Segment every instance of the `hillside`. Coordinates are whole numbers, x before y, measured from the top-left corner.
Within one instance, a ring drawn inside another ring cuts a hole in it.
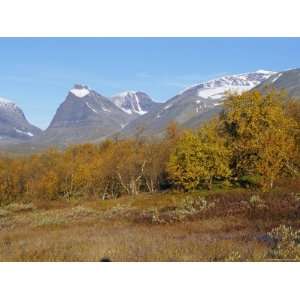
[[[189,87],[148,113],[131,122],[122,130],[121,134],[125,136],[129,136],[133,135],[142,128],[145,135],[162,134],[169,123],[174,121],[181,125],[189,127],[196,127],[203,123],[207,118],[216,114],[220,111],[220,107],[227,92],[235,92],[239,93],[250,90],[264,81],[274,74],[272,71],[258,70],[259,71],[235,75],[230,75],[215,79]]]
[[[283,90],[287,92],[289,96],[297,98],[300,98],[300,69],[293,69],[291,70],[283,71],[273,75],[265,81],[256,87],[257,90],[264,91],[264,89],[268,87],[270,88],[274,88],[278,90]]]
[[[38,136],[41,132],[41,130],[35,126],[29,123],[24,114],[22,110],[12,101],[5,98],[0,98],[0,144],[15,143],[28,140],[35,136]]]
[[[72,143],[80,143],[92,140],[98,138],[103,138],[113,133],[118,131],[125,126],[130,118],[129,116],[107,98],[83,85],[75,85],[69,92],[64,102],[60,105],[47,130],[38,138],[31,141],[36,144],[51,145],[66,145]]]

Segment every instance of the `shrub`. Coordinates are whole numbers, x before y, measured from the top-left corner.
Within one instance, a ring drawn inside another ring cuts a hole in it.
[[[260,180],[260,176],[242,176],[238,181],[240,185],[241,186],[247,188],[254,188],[258,186],[261,179]]]
[[[224,261],[227,262],[238,262],[242,261],[241,256],[241,255],[238,251],[234,251],[232,252],[226,257],[225,257]]]
[[[269,254],[273,258],[278,259],[295,260],[293,259],[300,260],[300,246],[299,248],[300,240],[300,230],[294,230],[291,226],[280,225],[267,234],[273,240],[273,246]]]
[[[187,197],[183,200],[182,207],[184,209],[190,212],[198,212],[203,211],[207,209],[215,207],[215,203],[211,201],[210,202],[208,201],[203,197],[199,196],[200,197]]]
[[[18,212],[31,211],[35,209],[35,205],[34,207],[33,203],[12,203],[8,205],[5,208],[12,212]]]
[[[259,208],[257,209],[265,208],[266,206],[264,200],[258,195],[252,195],[248,200],[248,204],[253,208]]]

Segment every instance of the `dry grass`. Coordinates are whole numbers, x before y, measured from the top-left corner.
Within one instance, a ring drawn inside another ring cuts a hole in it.
[[[236,191],[187,194],[172,193],[150,194],[140,195],[134,198],[124,197],[117,200],[94,200],[69,203],[57,201],[10,205],[0,209],[0,261],[100,261],[102,257],[108,257],[114,261],[260,261],[270,259],[270,241],[266,238],[269,231],[281,224],[289,225],[295,228],[300,228],[300,202],[298,196],[300,184],[291,189],[282,188],[269,194],[260,195],[264,205],[255,205],[255,201],[249,199],[253,192],[236,190]]]

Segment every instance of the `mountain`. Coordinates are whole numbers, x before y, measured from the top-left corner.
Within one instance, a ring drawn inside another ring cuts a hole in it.
[[[3,143],[12,142],[25,141],[30,139],[35,136],[39,135],[42,131],[40,129],[30,124],[26,118],[23,112],[15,103],[10,100],[0,97],[0,142]]]
[[[129,91],[121,93],[110,98],[104,96],[84,85],[76,84],[68,93],[65,99],[58,109],[48,128],[43,132],[28,123],[22,111],[12,102],[4,99],[0,100],[0,142],[5,141],[22,142],[22,147],[26,147],[30,150],[45,148],[50,145],[63,146],[73,143],[93,142],[117,135],[121,137],[132,136],[138,132],[147,135],[161,135],[171,121],[175,121],[184,127],[195,128],[222,110],[223,100],[227,91],[240,93],[252,89],[264,89],[267,84],[278,88],[284,88],[293,96],[300,96],[300,69],[277,73],[263,70],[235,75],[228,75],[189,87],[184,90],[164,103],[156,103],[146,93]]]
[[[293,97],[300,98],[300,69],[292,69],[294,70],[289,70],[277,73],[273,75],[256,87],[256,89],[262,91],[267,87],[269,87],[277,89],[284,89],[289,95]]]
[[[150,97],[150,96],[143,92],[137,91],[126,91],[116,95],[111,98],[112,102],[126,113],[136,118],[147,113],[152,110],[159,105],[159,104],[153,101]]]
[[[50,125],[44,133],[35,141],[36,143],[49,144],[64,145],[72,143],[76,143],[90,141],[103,138],[116,132],[121,130],[130,120],[130,116],[118,107],[109,99],[83,85],[76,84],[69,92],[64,102],[59,107]]]
[[[161,104],[148,113],[131,122],[122,130],[122,134],[126,136],[134,134],[138,130],[143,129],[144,134],[158,134],[162,133],[168,124],[173,121],[188,127],[193,127],[197,126],[221,110],[222,102],[226,93],[230,91],[240,93],[252,89],[270,77],[276,74],[275,72],[262,70],[259,70],[255,72],[224,76],[219,78],[195,85],[184,90],[177,95],[166,102]]]

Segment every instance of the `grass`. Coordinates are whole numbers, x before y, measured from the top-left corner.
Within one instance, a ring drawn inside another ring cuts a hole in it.
[[[269,233],[280,225],[285,225],[296,229],[300,228],[300,203],[299,199],[300,185],[292,182],[292,188],[285,185],[272,192],[259,195],[254,191],[239,190],[217,191],[186,194],[172,192],[139,195],[135,197],[124,197],[114,200],[97,200],[69,202],[61,201],[23,203],[11,204],[0,209],[0,261],[99,261],[104,257],[108,257],[113,261],[266,261],[283,257],[293,259],[289,253],[298,253],[298,245],[294,240],[290,243],[294,248],[288,252],[289,256],[282,252],[276,257],[277,250],[272,248]]]

